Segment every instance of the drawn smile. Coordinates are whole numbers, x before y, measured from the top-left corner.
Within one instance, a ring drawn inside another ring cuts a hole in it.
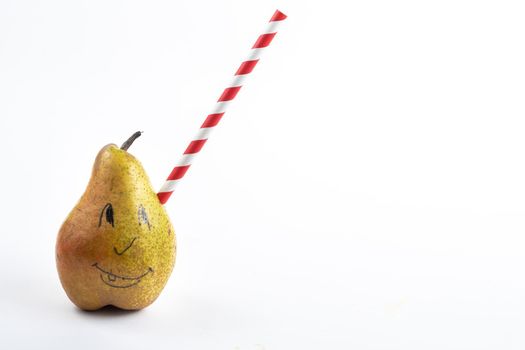
[[[149,266],[147,271],[141,275],[136,277],[123,276],[117,275],[111,272],[105,270],[98,266],[98,262],[91,265],[99,270],[101,279],[105,284],[115,288],[128,288],[133,286],[139,283],[143,278],[149,274],[155,271]]]

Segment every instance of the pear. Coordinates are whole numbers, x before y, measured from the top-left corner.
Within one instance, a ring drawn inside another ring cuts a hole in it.
[[[120,147],[112,144],[103,147],[97,156],[93,168],[91,178],[84,193],[61,227],[56,241],[56,262],[61,283],[66,293],[73,303],[83,310],[95,310],[108,305],[129,310],[141,309],[151,304],[158,296],[164,287],[172,271],[175,262],[176,248],[175,232],[164,208],[158,199],[140,162],[126,150],[141,133],[137,132]]]

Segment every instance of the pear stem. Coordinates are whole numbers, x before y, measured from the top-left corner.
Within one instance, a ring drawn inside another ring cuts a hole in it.
[[[142,133],[141,131],[137,131],[132,135],[124,142],[120,148],[127,151],[128,149],[138,137],[140,137]]]

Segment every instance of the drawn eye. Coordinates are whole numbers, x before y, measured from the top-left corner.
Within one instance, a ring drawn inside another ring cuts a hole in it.
[[[150,228],[150,224],[145,208],[142,206],[144,205],[139,205],[138,212],[138,219],[139,225],[142,225],[142,223],[147,224],[149,230],[151,227]]]
[[[113,228],[114,226],[114,214],[113,209],[111,203],[107,203],[103,208],[100,214],[99,219],[99,223],[98,227],[100,227],[102,224],[103,217],[105,217],[105,219]]]

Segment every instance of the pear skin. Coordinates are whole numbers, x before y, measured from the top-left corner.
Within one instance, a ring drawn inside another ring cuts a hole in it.
[[[174,230],[165,209],[158,199],[140,162],[129,153],[112,143],[102,148],[95,160],[91,178],[84,194],[61,226],[56,243],[56,263],[62,285],[68,296],[75,305],[84,310],[96,310],[109,304],[122,309],[133,310],[145,308],[157,298],[164,287],[174,267],[176,251],[176,239]]]

